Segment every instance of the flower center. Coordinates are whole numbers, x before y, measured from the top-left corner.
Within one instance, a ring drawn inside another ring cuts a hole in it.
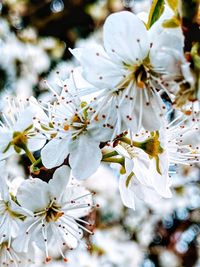
[[[64,213],[61,211],[59,206],[55,203],[52,204],[46,209],[45,218],[47,222],[56,222],[59,218],[63,216]]]
[[[12,141],[8,143],[8,144],[3,151],[3,153],[5,153],[9,150],[11,146],[14,146],[15,151],[18,153],[20,153],[22,148],[23,150],[26,146],[27,142],[28,139],[25,131],[23,132],[15,132],[13,133],[13,137]]]
[[[143,89],[145,88],[145,84],[148,76],[147,71],[147,67],[144,65],[140,65],[137,69],[134,74],[136,82],[137,87]]]
[[[27,137],[25,133],[26,132],[14,132],[13,135],[13,139],[12,141],[13,145],[20,147],[25,146],[23,145],[27,143]]]
[[[137,88],[139,89],[143,89],[146,87],[146,83],[148,79],[149,75],[150,67],[149,59],[147,58],[141,63],[140,63],[133,65],[129,65],[125,63],[124,64],[125,70],[126,68],[129,72],[119,84],[118,86],[117,86],[119,90],[123,90],[124,89],[132,82],[136,83]]]
[[[132,146],[142,149],[144,152],[148,154],[150,159],[152,159],[154,158],[156,162],[156,169],[159,174],[161,174],[161,172],[159,162],[159,154],[162,154],[164,151],[165,150],[161,147],[159,137],[159,132],[157,131],[155,132],[151,132],[151,136],[142,142],[131,140],[125,137],[120,138],[121,141]],[[128,154],[132,156],[130,153]]]
[[[71,130],[75,131],[74,137],[75,137],[84,131],[86,131],[89,123],[88,116],[88,109],[87,104],[86,102],[82,102],[81,105],[81,107],[83,110],[81,114],[75,113],[70,119],[69,124],[68,122],[64,123],[63,128],[66,131]]]
[[[149,155],[150,159],[154,158],[156,162],[156,169],[159,174],[163,174],[161,172],[159,158],[159,154],[163,153],[164,151],[165,150],[161,147],[159,139],[159,133],[157,130],[154,134],[154,132],[151,132],[151,137],[146,140],[145,141],[140,143],[140,148],[144,151]]]
[[[14,218],[23,219],[25,218],[25,216],[12,210],[11,208],[11,204],[8,202],[6,202],[2,200],[0,202],[1,210],[2,210],[0,214],[3,215],[7,212],[8,213],[10,217],[14,219]]]
[[[157,130],[156,133],[152,133],[152,136],[146,140],[140,143],[140,148],[144,150],[150,157],[156,157],[160,154],[163,153],[164,149],[161,147],[159,139],[159,134]]]
[[[9,248],[8,247],[8,242],[7,241],[0,244],[0,248],[1,250]]]
[[[81,132],[86,130],[87,128],[87,126],[89,122],[88,120],[83,118],[84,119],[79,118],[81,117],[77,115],[79,114],[75,114],[71,119],[70,123],[64,123],[63,127],[65,131],[67,131],[71,129],[71,130],[80,131],[81,131]]]
[[[82,129],[82,128],[86,129],[87,125],[87,120],[83,118],[84,119],[79,118],[81,117],[76,114],[72,117],[71,122],[71,127],[76,130]]]

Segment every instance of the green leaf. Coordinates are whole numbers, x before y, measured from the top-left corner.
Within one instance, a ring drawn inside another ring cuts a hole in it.
[[[199,44],[198,42],[194,44],[192,48],[191,53],[195,68],[199,71],[200,71],[200,42]]]
[[[181,21],[180,20],[177,16],[174,16],[170,19],[164,20],[164,22],[162,24],[163,27],[166,28],[175,28],[180,26],[181,25]]]
[[[149,28],[159,19],[162,14],[164,10],[164,2],[165,4],[164,0],[153,0],[153,1],[150,11],[148,19],[147,28],[147,29],[151,29]]]
[[[178,0],[167,0],[167,2],[170,7],[173,11],[176,11],[178,7]]]

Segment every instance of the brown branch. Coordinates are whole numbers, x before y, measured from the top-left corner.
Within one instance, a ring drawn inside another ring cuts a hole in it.
[[[182,28],[185,39],[185,44],[184,48],[185,52],[190,52],[193,44],[195,42],[200,42],[200,31],[199,26],[200,28],[200,23],[198,19],[198,13],[200,2],[200,0],[181,0],[181,10],[182,24]]]

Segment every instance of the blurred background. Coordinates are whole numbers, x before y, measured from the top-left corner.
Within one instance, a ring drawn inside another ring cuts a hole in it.
[[[200,175],[199,166],[187,166],[176,169],[172,166],[170,172],[172,178],[173,198],[148,205],[138,201],[136,211],[127,209],[122,205],[119,194],[115,169],[102,165],[98,172],[84,184],[90,189],[96,191],[96,201],[101,207],[88,216],[88,221],[95,222],[95,236],[85,236],[87,248],[81,244],[78,250],[68,253],[69,261],[67,265],[61,262],[59,258],[49,266],[90,267],[200,267]],[[43,101],[50,101],[52,96],[45,84],[44,79],[48,81],[55,90],[59,90],[57,83],[58,78],[67,79],[70,70],[78,64],[72,57],[68,48],[91,45],[95,42],[102,43],[102,26],[106,18],[110,13],[126,9],[135,13],[148,12],[151,1],[147,0],[134,1],[128,0],[26,0],[5,0],[0,2],[0,101],[7,95],[16,95],[23,98],[33,95]],[[15,171],[19,176],[26,175],[25,170],[16,167]],[[22,158],[18,160],[24,164],[26,159]],[[12,176],[13,168],[13,162],[11,162],[12,167],[10,171]]]

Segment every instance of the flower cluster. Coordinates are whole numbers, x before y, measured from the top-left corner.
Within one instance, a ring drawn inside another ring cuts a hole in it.
[[[29,255],[34,247],[44,252],[46,264],[51,260],[50,247],[55,246],[60,256],[67,262],[66,251],[77,247],[84,233],[93,234],[93,226],[86,216],[91,213],[96,206],[93,202],[92,193],[79,183],[96,173],[102,163],[109,164],[118,172],[118,186],[122,201],[125,206],[134,209],[138,200],[142,200],[150,204],[164,198],[172,197],[171,186],[173,177],[170,171],[180,164],[189,166],[199,163],[199,111],[194,104],[192,108],[184,98],[181,111],[174,109],[181,87],[186,84],[192,88],[196,81],[184,54],[184,38],[180,27],[172,28],[163,27],[163,23],[174,15],[172,11],[167,5],[164,12],[156,21],[145,23],[132,12],[124,11],[112,14],[106,20],[103,31],[103,45],[93,44],[88,47],[69,49],[81,65],[71,70],[67,78],[57,82],[61,90],[56,90],[45,80],[46,85],[53,94],[52,101],[38,101],[32,97],[25,100],[7,97],[2,107],[0,126],[0,164],[1,168],[0,209],[0,264],[10,266],[25,265],[34,261]],[[31,177],[20,182],[14,193],[11,189],[12,180],[6,172],[6,161],[12,156],[25,155],[29,159],[28,170]]]
[[[62,166],[55,171],[51,180],[47,183],[38,178],[32,178],[21,181],[15,193],[10,190],[11,186],[6,171],[5,161],[1,161],[1,170],[3,174],[1,177],[0,213],[1,219],[0,231],[1,239],[1,253],[0,259],[1,265],[16,266],[20,265],[25,267],[29,263],[34,261],[32,253],[34,245],[41,249],[45,254],[45,261],[48,262],[52,259],[49,253],[49,245],[54,244],[57,248],[64,261],[67,262],[65,254],[65,250],[75,248],[81,240],[84,230],[92,235],[92,231],[89,229],[90,223],[81,218],[88,214],[93,206],[92,194],[82,186],[73,183],[70,177],[70,168],[67,166]]]
[[[51,65],[51,60],[55,60],[57,58],[53,54],[58,54],[58,58],[62,55],[63,51],[62,43],[59,43],[57,39],[51,38],[38,38],[35,29],[31,28],[27,28],[22,31],[16,35],[12,30],[12,28],[9,24],[5,19],[1,18],[0,21],[0,48],[1,52],[0,65],[0,74],[1,78],[0,87],[0,96],[1,98],[7,94],[14,94],[18,95],[25,97],[30,97],[33,93],[33,89],[39,82],[41,76],[48,71]]]

